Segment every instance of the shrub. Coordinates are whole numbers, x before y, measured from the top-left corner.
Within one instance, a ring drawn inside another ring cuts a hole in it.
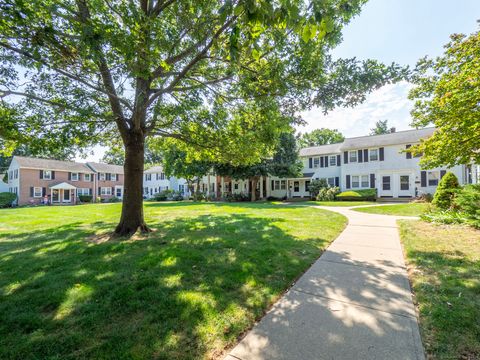
[[[340,189],[337,187],[332,187],[328,188],[321,188],[316,198],[317,201],[334,201],[336,196],[336,195],[340,193]]]
[[[80,201],[80,202],[84,203],[88,203],[92,202],[93,198],[93,196],[91,195],[79,195],[78,198]]]
[[[173,192],[172,190],[168,189],[169,190],[164,190],[158,193],[154,194],[154,200],[157,201],[164,201],[168,200],[171,196]]]
[[[177,201],[183,201],[184,199],[184,195],[182,193],[178,192],[174,192],[172,195],[172,200]]]
[[[321,179],[317,180],[312,180],[309,185],[309,191],[312,198],[315,199],[317,196],[320,190],[320,189],[327,188],[328,186],[328,184],[326,180],[324,179]]]
[[[480,227],[480,184],[466,185],[464,188],[457,192],[457,194],[454,199],[454,205],[471,221],[468,221],[477,227]]]
[[[1,192],[0,195],[0,208],[9,207],[11,207],[13,202],[16,200],[17,196],[16,194],[8,192]]]
[[[336,199],[338,200],[347,201],[361,201],[366,200],[371,201],[375,200],[376,196],[376,189],[364,189],[360,190],[352,190],[339,193],[341,194],[336,195]]]
[[[429,193],[423,193],[416,197],[417,198],[413,201],[415,202],[420,203],[431,203],[433,199],[433,196]]]
[[[426,221],[435,223],[452,224],[458,224],[463,223],[467,220],[462,216],[462,214],[452,209],[447,209],[449,210],[439,211],[427,212],[420,215],[420,218]]]
[[[113,196],[111,197],[107,199],[106,198],[106,202],[111,203],[116,203],[121,201],[121,199],[115,196]]]
[[[438,185],[432,202],[435,207],[445,210],[451,208],[455,195],[460,187],[456,176],[452,172],[448,172],[443,176]]]

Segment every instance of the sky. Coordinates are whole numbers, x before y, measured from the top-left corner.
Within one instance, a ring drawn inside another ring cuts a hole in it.
[[[343,42],[334,50],[333,55],[340,58],[375,59],[387,64],[394,62],[403,65],[415,66],[417,60],[427,55],[431,57],[441,55],[445,44],[449,41],[449,36],[454,33],[470,34],[478,29],[477,19],[480,19],[480,0],[370,0],[363,8],[362,12],[347,25],[343,32]],[[409,130],[411,102],[406,98],[411,85],[405,82],[387,85],[370,94],[364,103],[354,108],[338,108],[325,115],[318,109],[312,109],[301,114],[307,125],[297,128],[301,133],[323,127],[340,130],[347,137],[367,135],[374,126],[376,121],[388,119],[388,125],[398,130]],[[105,149],[101,147],[95,147],[87,158],[78,160],[97,161],[103,156]]]
[[[343,41],[333,52],[334,56],[342,58],[375,59],[387,64],[394,62],[403,65],[415,66],[417,60],[425,56],[434,57],[442,54],[444,45],[449,41],[449,36],[454,33],[470,34],[478,29],[477,19],[480,19],[480,0],[370,0],[363,8],[362,12],[346,26],[343,32]],[[299,128],[300,133],[323,127],[340,130],[347,137],[367,135],[378,120],[388,120],[388,124],[399,130],[408,130],[411,122],[410,111],[413,104],[406,98],[411,85],[405,82],[387,85],[370,94],[364,103],[354,108],[338,108],[325,115],[317,108],[301,114],[307,125]]]

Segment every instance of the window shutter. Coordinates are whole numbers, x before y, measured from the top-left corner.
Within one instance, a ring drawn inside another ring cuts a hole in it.
[[[69,172],[68,175],[68,180],[71,180],[71,172]]]
[[[341,156],[339,155],[337,155],[337,166],[341,166]]]
[[[30,197],[33,197],[34,195],[34,187],[30,187]]]
[[[410,159],[412,158],[412,154],[410,152],[406,152],[406,159]],[[405,146],[407,150],[412,146],[409,144]]]
[[[52,171],[51,174],[52,176],[51,177],[53,181],[55,178],[55,171]]]
[[[363,160],[364,162],[368,162],[369,160],[369,156],[368,149],[364,149],[363,152]]]
[[[324,163],[325,167],[328,167],[329,165],[329,156],[325,156],[325,160]]]
[[[92,182],[94,181],[94,175],[96,174],[90,174],[91,183]]]
[[[43,197],[46,196],[46,189],[44,186],[42,189],[42,195]]]
[[[363,162],[363,152],[362,150],[358,150],[358,162],[361,163]]]
[[[274,180],[271,180],[271,190],[274,190]]]
[[[339,177],[335,177],[335,186],[338,187],[339,187]]]
[[[350,189],[350,175],[346,175],[346,188],[349,189]]]
[[[101,194],[101,187],[98,187],[98,194],[96,195],[100,196]]]
[[[444,178],[442,177],[446,174],[446,170],[440,170],[440,178]]]
[[[346,150],[344,153],[344,164],[348,164],[348,153]]]
[[[92,188],[89,188],[89,195],[92,195]]]
[[[421,171],[421,187],[426,187],[427,185],[427,175],[426,171]]]
[[[370,188],[374,188],[376,187],[375,184],[375,174],[370,174]]]
[[[309,167],[310,169],[314,167],[312,166],[313,164],[313,160],[310,156],[309,161]]]
[[[39,174],[39,178],[42,179],[43,179],[43,170],[40,170]]]
[[[379,159],[380,161],[384,161],[384,147],[380,147],[382,148],[379,148]]]
[[[320,157],[320,167],[323,168],[324,166],[324,157]]]
[[[115,189],[116,188],[112,187],[112,195],[115,196]]]

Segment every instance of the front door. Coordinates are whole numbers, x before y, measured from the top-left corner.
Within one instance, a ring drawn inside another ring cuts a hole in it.
[[[414,196],[413,191],[413,187],[411,183],[412,176],[409,174],[399,174],[398,177],[398,190],[397,188],[398,193],[398,197],[412,197]]]
[[[115,189],[115,196],[118,198],[122,198],[123,196],[123,187],[119,186],[116,186]]]
[[[52,202],[59,202],[59,190],[55,189],[53,189],[52,192]]]
[[[63,202],[67,202],[67,203],[71,201],[70,190],[63,190]]]
[[[393,183],[392,185],[393,176],[389,174],[384,174],[380,176],[380,177],[379,196],[382,197],[393,197]]]

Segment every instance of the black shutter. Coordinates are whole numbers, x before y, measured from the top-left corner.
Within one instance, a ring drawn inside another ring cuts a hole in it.
[[[379,159],[380,161],[384,161],[384,147],[380,147],[382,148],[379,148]]]
[[[362,150],[358,150],[358,162],[361,163],[363,162],[363,152]]]
[[[346,150],[344,153],[344,164],[348,164],[348,153]]]
[[[446,170],[440,170],[440,178],[444,178],[442,177],[446,174]]]
[[[89,188],[89,195],[92,195],[92,188]]]
[[[112,195],[115,196],[115,189],[116,188],[112,187]]]
[[[55,179],[55,171],[53,171],[52,170],[51,175],[52,180]]]
[[[96,195],[100,196],[101,194],[101,187],[98,187],[98,194]]]
[[[337,155],[337,166],[341,166],[341,156],[339,155]]]
[[[324,157],[322,157],[324,156],[320,157],[320,167],[323,168],[324,166]]]
[[[95,174],[90,174],[91,183],[92,181],[93,183],[94,179]]]
[[[338,187],[339,187],[339,177],[335,177],[335,186]]]
[[[421,187],[426,187],[427,185],[427,175],[426,171],[421,171]]]
[[[346,175],[346,188],[349,189],[350,189],[350,175]]]
[[[30,187],[30,197],[33,197],[34,195],[34,187]]]
[[[44,186],[42,189],[42,195],[43,197],[46,196],[46,189]]]
[[[329,156],[325,156],[325,164],[324,162],[325,167],[328,167],[329,165]]]
[[[309,161],[309,167],[310,169],[313,168],[313,160],[310,156]]]
[[[406,152],[406,159],[410,159],[412,158],[412,154],[410,152]],[[408,145],[406,145],[406,149],[408,150],[411,146],[410,144]]]
[[[71,172],[69,172],[68,175],[68,179],[70,182],[71,178]]]
[[[375,184],[375,174],[370,174],[370,188],[374,188],[376,187]]]
[[[271,189],[273,192],[274,188],[274,180],[271,180]]]
[[[43,179],[43,170],[40,170],[39,175],[40,179]]]
[[[369,158],[368,149],[364,149],[363,152],[363,160],[364,162],[368,162],[369,160]]]

